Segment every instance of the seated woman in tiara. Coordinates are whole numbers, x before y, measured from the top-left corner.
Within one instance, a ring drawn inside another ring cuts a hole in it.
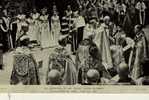
[[[96,71],[91,71],[91,73],[93,72],[94,75],[94,72],[97,74],[100,74],[100,76],[96,82],[99,83],[101,78],[101,77],[109,79],[111,78],[111,76],[106,69],[102,64],[101,56],[99,51],[98,50],[97,46],[90,40],[88,39],[84,39],[86,40],[83,40],[81,44],[79,49],[78,50],[76,59],[78,74],[78,83],[81,84],[90,84],[90,81],[89,83],[87,82],[91,79],[88,80],[88,74],[87,76],[88,71],[94,69],[92,70],[96,70]],[[96,77],[95,80],[97,80],[96,78],[98,77]],[[90,73],[89,76],[90,78]],[[98,76],[99,76],[99,75],[96,75]]]
[[[55,47],[54,52],[53,50],[52,54],[50,54],[49,60],[49,64],[48,68],[47,73],[46,83],[49,85],[55,85],[57,84],[52,84],[53,82],[51,84],[51,81],[54,80],[56,80],[52,78],[52,80],[51,79],[51,77],[54,77],[50,75],[53,75],[51,74],[50,74],[52,70],[58,70],[51,73],[53,73],[57,76],[56,72],[57,73],[61,74],[60,75],[59,78],[60,76],[60,85],[73,85],[77,84],[77,73],[76,69],[75,64],[70,55],[72,54],[68,52],[66,48],[67,43],[67,39],[68,35],[65,35],[59,38],[62,38],[59,41],[59,46]]]

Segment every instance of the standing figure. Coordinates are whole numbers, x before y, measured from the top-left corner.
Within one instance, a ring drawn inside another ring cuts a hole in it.
[[[71,16],[72,14],[73,13],[70,5],[68,5],[67,8],[66,12],[68,16]]]
[[[136,8],[139,12],[139,17],[140,23],[139,24],[145,25],[145,17],[146,15],[145,14],[146,6],[144,2],[142,1],[144,0],[138,0],[140,1],[136,4]]]
[[[123,24],[124,18],[125,18],[126,10],[127,7],[126,6],[121,0],[116,6],[116,11],[118,14],[118,22],[119,24]]]
[[[135,34],[136,32],[134,40],[135,42],[134,47],[131,53],[129,60],[129,65],[132,79],[136,80],[137,79],[141,77],[141,74],[142,76],[144,72],[143,71],[143,64],[146,58],[147,60],[148,56],[148,46],[145,34],[143,30],[142,31],[142,26],[140,25],[136,25],[134,31],[135,29]]]
[[[0,27],[3,37],[3,48],[4,52],[8,51],[9,49],[10,47],[11,49],[11,45],[12,41],[10,41],[9,29],[10,21],[9,23],[10,20],[7,14],[7,10],[5,10],[7,9],[3,10],[3,16],[1,18],[2,23],[1,23]]]
[[[76,25],[77,25],[77,19],[78,15],[77,17],[77,11],[72,13],[74,14],[73,15],[71,19],[70,18],[69,28],[70,36],[72,37],[72,41],[71,48],[72,51],[75,55],[75,53],[78,48],[78,37],[77,39],[78,34],[77,29],[78,29]]]
[[[83,16],[82,17],[80,13],[79,12],[76,20],[76,25],[78,34],[77,38],[78,40],[78,46],[80,44],[83,39],[83,32],[85,25],[85,20]]]
[[[102,24],[101,25],[98,29],[98,31],[95,35],[94,39],[93,40],[96,44],[100,52],[101,52],[102,62],[107,69],[111,69],[113,67],[111,54],[110,47],[109,34],[109,30],[110,32],[109,27],[110,17],[109,16],[105,16],[104,19],[104,23]]]
[[[55,12],[54,10],[53,15],[51,18],[51,32],[54,43],[53,45],[58,45],[58,40],[60,33],[61,28],[60,24],[60,20],[58,15],[56,11]]]
[[[26,20],[26,16],[27,15],[23,14],[23,12],[20,12],[17,16],[17,27],[16,40],[18,40],[18,39],[21,34],[20,34],[22,30],[22,26],[23,24],[27,24]]]
[[[101,4],[101,0],[97,0],[96,5],[98,13],[98,17],[100,18],[102,14],[103,9],[103,5]]]
[[[3,65],[3,32],[1,28],[0,29],[0,69],[2,69]],[[1,26],[3,22],[1,18],[0,21],[0,26]]]
[[[34,8],[32,13],[30,13],[30,15],[28,19],[27,20],[28,24],[29,22],[29,32],[28,32],[30,36],[30,41],[32,42],[39,43],[39,27],[38,23],[39,25],[38,17],[39,19],[39,14],[35,8]]]
[[[65,10],[64,15],[62,18],[61,23],[61,33],[64,34],[69,34],[69,18],[70,20],[69,16],[68,16],[66,11]]]
[[[71,32],[70,33],[72,37],[72,49],[73,53],[75,53],[79,46],[79,45],[83,38],[83,31],[85,24],[85,22],[82,16],[79,16],[78,11],[74,11],[76,12],[73,12],[73,15],[71,19],[71,22],[70,26],[71,24],[70,30]]]
[[[123,24],[123,28],[127,35],[128,36],[133,38],[134,34],[133,35],[133,30],[134,26],[138,23],[137,22],[135,18],[136,14],[135,13],[135,9],[132,4],[131,6],[130,4],[130,7],[128,7],[125,18],[124,19]]]
[[[87,24],[86,25],[84,29],[83,36],[83,41],[84,39],[88,39],[92,40],[93,39],[95,35],[98,30],[97,23],[98,25],[97,20],[96,18],[91,18],[90,20],[89,18],[89,23]]]
[[[47,9],[45,8],[43,8],[41,12],[42,13],[40,17],[39,16],[40,24],[40,35],[41,47],[43,48],[47,48],[51,46],[52,46],[53,42],[51,41],[53,41],[50,31],[49,20],[48,19],[49,15],[47,13]]]
[[[11,17],[10,26],[10,30],[12,38],[13,49],[14,48],[16,47],[16,36],[18,27],[17,26],[17,19],[16,15],[12,15]]]
[[[28,33],[29,27],[27,23],[23,23],[21,27],[20,33],[17,38],[16,42],[16,46],[19,47],[20,47],[20,43],[21,45],[20,41],[21,43],[20,39],[22,36],[27,35],[29,37]]]

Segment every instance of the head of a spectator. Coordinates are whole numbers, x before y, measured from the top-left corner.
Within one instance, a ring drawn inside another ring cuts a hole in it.
[[[73,10],[71,8],[71,5],[67,5],[67,10],[69,11]]]
[[[57,11],[53,11],[53,16],[57,16],[58,14],[58,12]]]
[[[80,5],[79,7],[79,11],[80,13],[83,9],[83,6]]]
[[[46,82],[50,85],[60,85],[61,83],[61,74],[58,70],[52,69],[48,74],[48,82]]]
[[[105,16],[103,19],[104,23],[107,25],[111,24],[110,23],[110,17],[109,16]]]
[[[54,3],[53,7],[53,11],[57,11],[57,7]]]
[[[18,13],[19,14],[23,14],[24,13],[23,9],[19,8]]]
[[[95,69],[89,69],[87,73],[87,80],[88,84],[93,85],[97,85],[99,81],[100,77],[100,76],[99,72]]]
[[[96,17],[91,17],[89,20],[89,25],[92,25],[94,29],[95,28],[96,28],[98,21]]]
[[[0,5],[0,11],[2,12],[3,7]]]
[[[33,11],[33,13],[37,13],[37,10],[34,6]]]
[[[65,9],[63,16],[65,17],[69,16],[67,14],[67,11]]]
[[[42,15],[46,15],[47,13],[47,8],[45,6],[42,10],[41,8],[41,13]]]
[[[121,24],[119,25],[117,25],[117,31],[121,33],[120,35],[121,35],[119,42],[124,39],[125,41],[126,35]]]
[[[7,9],[3,9],[3,14],[4,16],[8,16],[8,10]]]
[[[122,10],[121,12],[120,10],[120,15],[124,16],[125,14],[124,10]],[[131,12],[127,10],[127,13]]]
[[[141,25],[137,25],[134,27],[134,31],[136,34],[140,32],[141,30],[142,32],[143,26]]]
[[[127,64],[125,62],[121,62],[123,63],[120,63],[117,69],[118,74],[121,80],[122,79],[127,79],[128,77],[129,72],[129,68]]]

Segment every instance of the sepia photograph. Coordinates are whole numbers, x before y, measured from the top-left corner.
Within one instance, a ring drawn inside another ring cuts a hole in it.
[[[77,87],[82,86],[112,86],[143,86],[149,85],[149,13],[149,0],[0,0],[0,85],[20,86],[29,85],[36,85],[38,90],[38,85],[44,85],[48,86],[57,85],[55,86],[69,85]]]

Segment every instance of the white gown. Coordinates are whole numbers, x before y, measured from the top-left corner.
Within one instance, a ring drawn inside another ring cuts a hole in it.
[[[41,47],[44,48],[48,48],[48,47],[52,46],[52,37],[50,32],[50,28],[49,24],[48,15],[41,15],[39,18],[40,22],[39,27],[40,25],[40,35]]]
[[[60,33],[61,28],[60,23],[59,16],[52,16],[51,19],[51,32],[53,41],[53,45],[58,45],[58,41]]]
[[[39,24],[37,19],[39,16],[39,15],[37,12],[36,14],[32,14],[32,18],[27,19],[27,20],[29,24],[29,33],[28,31],[30,38],[31,41],[35,41],[39,42],[39,25],[37,24]]]

